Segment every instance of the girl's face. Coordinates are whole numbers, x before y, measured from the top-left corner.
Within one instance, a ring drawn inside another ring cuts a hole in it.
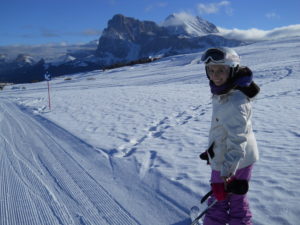
[[[208,65],[208,70],[207,68],[208,75],[210,79],[216,86],[220,86],[226,83],[227,79],[229,78],[230,68],[229,66],[223,65],[216,65],[212,64],[214,65]]]

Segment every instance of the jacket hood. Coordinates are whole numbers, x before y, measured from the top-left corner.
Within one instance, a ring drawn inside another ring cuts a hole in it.
[[[258,85],[253,81],[253,75],[251,70],[247,67],[240,67],[235,74],[234,77],[236,77],[236,81],[233,83],[235,84],[234,89],[240,90],[243,93],[248,97],[251,98],[255,97],[260,91],[260,89]]]
[[[247,96],[247,97],[252,98],[256,96],[259,93],[260,89],[257,84],[254,84],[252,71],[247,67],[239,67],[234,73],[233,77],[229,79],[226,83],[220,86],[216,86],[210,79],[210,84],[211,92],[216,95],[220,95],[227,94],[230,90],[234,89],[239,90]]]

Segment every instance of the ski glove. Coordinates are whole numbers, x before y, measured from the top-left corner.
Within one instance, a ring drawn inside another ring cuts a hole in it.
[[[212,188],[212,193],[215,198],[219,201],[225,200],[227,197],[229,193],[240,195],[243,195],[247,193],[249,188],[249,184],[247,180],[240,180],[232,178],[227,182],[226,189],[224,183],[213,183],[211,184]]]
[[[213,195],[218,201],[220,201],[225,200],[228,194],[225,189],[225,187],[224,183],[213,183],[211,184]]]
[[[227,183],[227,187],[225,190],[225,186],[224,183],[213,183],[211,184],[212,190],[207,193],[201,200],[201,204],[206,201],[209,196],[214,195],[215,198],[219,201],[224,200],[227,196],[230,193],[239,195],[243,195],[247,193],[249,188],[249,185],[248,180],[240,180],[232,178],[231,178],[230,182]]]
[[[209,161],[209,155],[212,159],[214,157],[214,153],[213,149],[214,145],[214,141],[209,148],[204,152],[199,155],[200,159],[202,160],[206,160],[208,165],[210,164]]]

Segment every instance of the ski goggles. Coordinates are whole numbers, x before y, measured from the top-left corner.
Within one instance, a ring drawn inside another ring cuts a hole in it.
[[[213,48],[208,50],[205,52],[206,53],[202,55],[201,60],[202,61],[205,63],[208,63],[209,61],[220,62],[225,62],[225,53],[222,51],[218,49]]]

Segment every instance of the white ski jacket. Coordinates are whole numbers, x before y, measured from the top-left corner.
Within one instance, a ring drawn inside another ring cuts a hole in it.
[[[214,95],[212,98],[212,103],[213,107],[211,127],[209,135],[209,147],[214,143],[213,150],[214,156],[209,155],[209,159],[212,169],[221,172],[221,176],[227,176],[234,175],[237,169],[246,167],[258,160],[259,156],[256,140],[252,128],[251,118],[252,114],[252,108],[249,98],[239,90],[232,90],[228,93],[223,95]]]

